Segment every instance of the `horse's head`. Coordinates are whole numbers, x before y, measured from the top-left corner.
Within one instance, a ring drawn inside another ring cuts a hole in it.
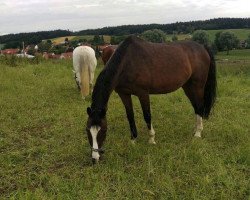
[[[72,71],[74,74],[74,78],[76,82],[76,84],[79,90],[81,89],[80,84],[80,78],[79,73],[77,74],[73,69]]]
[[[94,163],[98,162],[101,155],[99,155],[104,153],[104,152],[102,148],[103,144],[104,141],[106,137],[107,127],[107,123],[105,115],[106,115],[106,110],[104,109],[92,109],[89,107],[87,108],[88,118],[87,125],[86,129],[89,142],[91,146],[91,150],[92,158],[93,163]]]

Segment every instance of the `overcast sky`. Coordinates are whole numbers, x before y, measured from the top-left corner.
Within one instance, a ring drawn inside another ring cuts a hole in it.
[[[164,24],[179,21],[201,20],[220,17],[250,17],[250,0],[90,0],[5,0],[0,0],[0,35],[8,33],[31,32],[44,30],[67,29],[74,31],[92,28],[101,28],[107,26],[113,26],[129,24],[140,24],[159,23]]]

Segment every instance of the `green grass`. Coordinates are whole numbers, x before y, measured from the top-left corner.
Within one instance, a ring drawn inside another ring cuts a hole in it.
[[[151,95],[151,101],[152,115],[157,145],[153,146],[147,144],[148,137],[146,126],[143,120],[142,113],[138,100],[134,97],[135,116],[139,134],[136,146],[131,145],[129,128],[124,108],[116,92],[111,95],[107,116],[109,129],[105,145],[106,151],[104,159],[99,165],[92,166],[90,156],[90,148],[84,131],[87,117],[86,109],[90,104],[89,100],[83,102],[73,79],[71,61],[53,61],[43,61],[38,64],[31,64],[27,61],[18,63],[18,67],[11,67],[1,60],[0,67],[0,111],[0,199],[128,199],[221,199],[249,199],[250,151],[249,139],[250,127],[249,123],[250,119],[249,111],[250,107],[249,95],[250,87],[250,65],[248,61],[242,64],[236,60],[228,63],[218,62],[218,97],[212,116],[204,124],[203,139],[193,138],[194,118],[193,111],[190,104],[182,90],[166,95]],[[102,67],[99,63],[96,75],[101,71]]]
[[[67,37],[69,41],[74,39],[76,36],[66,36],[64,37],[60,37],[52,39],[51,38],[52,43],[57,44],[59,44],[65,42],[65,40]]]
[[[94,36],[95,35],[85,35],[81,36],[68,36],[55,38],[51,39],[52,42],[56,44],[60,44],[60,43],[65,41],[65,38],[68,38],[70,42],[71,41],[76,41],[77,39],[77,41],[81,39],[86,39],[88,41],[93,40]],[[111,37],[106,35],[104,35],[104,40],[106,43],[110,43],[110,41]]]
[[[210,41],[214,41],[215,37],[215,34],[220,31],[230,31],[234,33],[238,38],[238,39],[243,40],[247,39],[247,38],[250,33],[250,29],[227,29],[223,30],[207,30],[207,33],[208,31]],[[92,40],[94,36],[92,35],[85,35],[81,36],[68,36],[68,37],[71,42],[71,40],[73,41],[81,39],[85,39],[88,41]],[[183,40],[192,38],[190,34],[177,34],[178,40]],[[56,38],[52,39],[52,42],[57,43],[63,42],[65,38],[66,37],[62,37],[60,38]],[[111,36],[105,35],[104,34],[104,39],[106,43],[110,43]],[[166,41],[172,41],[173,34],[167,34],[166,37]]]
[[[224,30],[206,30],[209,36],[210,41],[214,41],[215,37],[215,34],[220,31],[228,31],[232,32],[236,35],[239,40],[246,40],[250,34],[250,29],[224,29],[226,30],[222,29]],[[177,36],[179,41],[180,40],[190,39],[190,34],[178,34]],[[172,36],[172,34],[168,34],[166,38],[169,41],[173,40],[172,39],[173,34]]]
[[[83,36],[76,36],[76,37],[72,39],[72,41],[82,39],[86,39],[88,41],[93,40],[94,36],[95,35],[85,35]],[[111,36],[105,35],[104,36],[104,40],[106,43],[110,43]]]
[[[176,35],[179,41],[180,40],[184,40],[192,38],[191,37],[191,35],[189,34],[178,34]],[[173,34],[167,34],[166,37],[166,41],[172,41]]]
[[[228,56],[226,51],[221,52],[217,52],[219,53],[215,56],[219,59],[229,60],[233,62],[237,61],[248,62],[250,61],[250,49],[241,50],[237,49],[238,50],[233,50],[229,51],[229,55]]]
[[[228,29],[224,30],[207,30],[208,33],[211,41],[214,41],[215,37],[215,34],[220,31],[228,31],[232,32],[236,35],[238,39],[242,40],[246,40],[248,36],[249,34],[250,36],[250,29]]]

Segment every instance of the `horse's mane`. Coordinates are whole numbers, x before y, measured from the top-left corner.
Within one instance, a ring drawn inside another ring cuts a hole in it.
[[[92,96],[92,106],[91,104],[92,109],[99,109],[106,108],[107,103],[109,98],[112,91],[116,85],[117,79],[122,70],[122,65],[120,65],[121,61],[123,58],[126,52],[126,50],[129,45],[136,37],[137,36],[130,36],[124,40],[118,47],[111,58],[110,59],[103,70],[99,75],[95,84]]]

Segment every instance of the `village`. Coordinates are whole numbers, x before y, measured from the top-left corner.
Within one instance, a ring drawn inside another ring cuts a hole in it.
[[[106,42],[98,36],[97,36],[92,40],[86,41],[88,40],[69,41],[68,37],[63,37],[64,41],[60,42],[53,42],[50,40],[44,40],[40,43],[38,44],[34,44],[26,45],[25,45],[24,41],[22,44],[22,48],[9,48],[2,50],[0,50],[0,55],[3,56],[14,56],[32,59],[33,58],[37,56],[43,57],[45,59],[72,59],[73,55],[73,50],[78,46],[87,46],[92,47],[95,51],[98,58],[101,54],[104,48],[111,45],[111,44]]]

